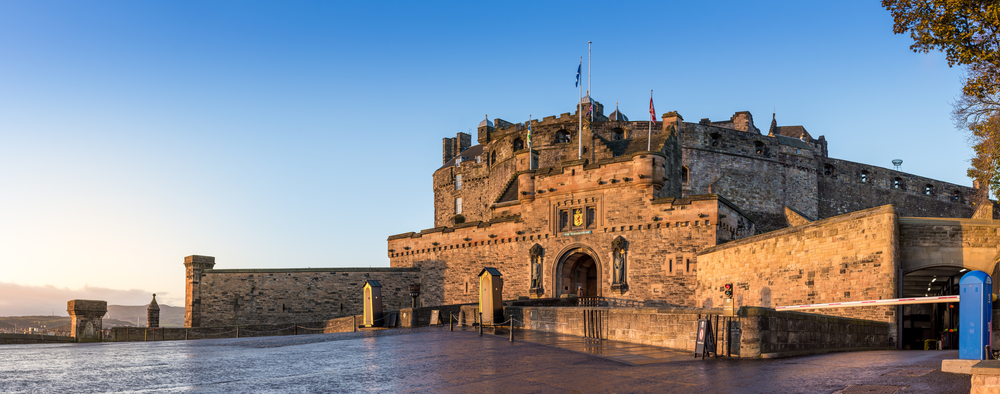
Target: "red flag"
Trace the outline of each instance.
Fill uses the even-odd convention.
[[[651,95],[650,103],[650,107],[649,112],[651,117],[651,121],[654,126],[656,123],[655,109],[654,108],[652,96]]]

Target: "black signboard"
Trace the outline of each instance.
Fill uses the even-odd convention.
[[[714,349],[714,337],[710,320],[706,319],[700,319],[698,322],[698,328],[696,342],[695,357],[697,358],[699,354],[704,358],[706,354]]]

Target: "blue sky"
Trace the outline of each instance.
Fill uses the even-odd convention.
[[[578,93],[572,82],[581,55],[587,72],[587,41],[593,41],[593,97],[637,120],[647,112],[649,90],[653,88],[657,112],[678,111],[689,121],[727,119],[736,111],[751,110],[758,127],[766,131],[774,107],[780,125],[804,125],[814,136],[826,135],[832,157],[888,167],[892,158],[904,159],[903,171],[969,186],[965,173],[971,153],[964,134],[953,126],[949,114],[962,82],[962,69],[949,68],[941,53],[914,54],[909,36],[893,35],[891,16],[875,2],[621,2],[526,2],[437,4],[345,2],[19,2],[0,2],[0,281],[0,315],[60,312],[66,299],[16,300],[19,289],[44,290],[102,289],[111,304],[142,304],[155,291],[162,304],[183,305],[184,255],[215,255],[218,268],[387,266],[386,236],[432,227],[431,173],[441,165],[441,138],[473,131],[485,114],[515,122],[573,111]]]

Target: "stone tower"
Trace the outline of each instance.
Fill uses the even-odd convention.
[[[147,327],[159,327],[159,319],[160,309],[155,299],[155,292],[153,298],[147,309]]]

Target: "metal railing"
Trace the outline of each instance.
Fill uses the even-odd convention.
[[[646,305],[645,301],[603,297],[583,297],[579,298],[578,306],[589,307],[645,307]]]

